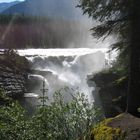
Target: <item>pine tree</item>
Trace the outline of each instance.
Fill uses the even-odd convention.
[[[99,23],[98,25],[92,28],[93,34],[94,36],[99,38],[104,37],[106,37],[110,35],[114,35],[118,40],[119,41],[112,45],[113,46],[112,48],[120,51],[120,56],[123,56],[124,59],[127,60],[125,65],[128,65],[130,70],[128,72],[129,79],[128,96],[128,100],[127,111],[132,114],[139,116],[140,116],[140,112],[138,112],[138,108],[140,107],[140,76],[140,36],[139,38],[140,32],[140,26],[139,28],[140,22],[140,2],[137,0],[79,0],[79,4],[80,3],[78,7],[81,7],[85,15],[86,14],[87,14]],[[125,59],[127,57],[130,59]]]

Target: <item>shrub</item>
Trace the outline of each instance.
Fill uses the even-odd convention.
[[[61,95],[60,91],[59,91],[55,93],[54,97],[54,101],[49,104],[51,105],[41,106],[38,111],[38,112],[33,118],[32,122],[33,130],[35,135],[32,137],[40,139],[43,139],[58,140],[58,139],[63,140],[67,140],[86,139],[90,139],[90,134],[91,130],[96,123],[98,122],[101,115],[99,109],[95,108],[93,104],[90,104],[86,98],[85,98],[84,94],[76,93],[72,95],[72,101],[68,102],[65,102],[62,95]]]
[[[92,104],[90,104],[84,95],[79,93],[72,94],[72,100],[69,102],[65,102],[63,97],[61,93],[61,91],[57,91],[54,95],[54,100],[49,104],[47,104],[39,106],[37,112],[32,117],[28,118],[26,117],[25,112],[21,106],[16,102],[11,104],[7,106],[4,106],[0,108],[0,139],[11,140],[48,140],[46,139],[53,140],[77,140],[79,139],[88,140],[90,139],[91,131],[94,125],[98,122],[101,117],[101,114],[99,110]]]
[[[0,109],[0,139],[3,140],[1,139],[10,140],[22,140],[25,138],[23,137],[26,127],[26,121],[24,111],[22,107],[16,102],[14,103],[12,103],[7,106],[1,106]]]

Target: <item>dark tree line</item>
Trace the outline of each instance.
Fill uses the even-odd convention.
[[[71,44],[72,41],[75,46],[78,46],[82,44],[78,44],[82,39],[84,43],[85,36],[84,34],[85,30],[85,26],[80,23],[80,22],[68,20],[51,18],[45,17],[30,16],[20,15],[0,15],[0,48],[16,48],[20,49],[27,48],[64,48]]]

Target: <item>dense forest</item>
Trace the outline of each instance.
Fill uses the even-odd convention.
[[[79,47],[85,40],[86,42],[86,37],[87,33],[85,32],[87,27],[83,24],[77,21],[66,20],[62,19],[56,19],[44,17],[30,16],[24,15],[20,15],[16,14],[18,15],[0,15],[0,39],[1,37],[0,43],[0,47],[3,48],[16,48],[20,49],[27,48],[42,48],[40,47],[48,48],[52,48],[50,47],[57,48],[72,47],[76,46]],[[71,46],[71,41],[74,45],[75,46]]]

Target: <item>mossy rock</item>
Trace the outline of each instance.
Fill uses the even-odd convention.
[[[97,125],[92,131],[91,136],[91,140],[123,140],[124,138],[124,134],[121,130],[120,128],[115,128],[108,126],[108,122],[109,124],[112,120],[113,122],[113,119],[105,119],[105,120]]]
[[[92,139],[90,140],[140,140],[140,118],[137,118],[128,113],[123,113],[115,117],[110,119],[106,119],[100,123],[92,130],[92,135],[91,133]]]

